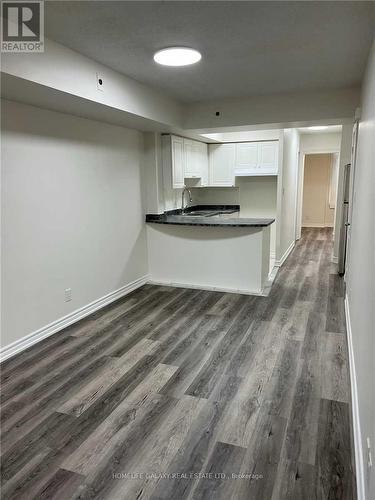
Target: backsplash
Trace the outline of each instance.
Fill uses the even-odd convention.
[[[193,200],[194,205],[237,205],[239,204],[239,191],[238,187],[229,188],[227,187],[223,188],[219,187],[204,187],[200,188],[191,188]]]

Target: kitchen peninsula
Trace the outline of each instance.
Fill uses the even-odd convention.
[[[168,211],[159,215],[150,214],[146,215],[147,228],[150,281],[158,284],[259,295],[262,293],[268,279],[270,258],[270,226],[275,219],[249,218],[241,217],[240,206],[193,206],[184,210],[180,209]]]

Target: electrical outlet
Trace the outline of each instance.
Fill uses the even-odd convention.
[[[65,298],[65,302],[68,302],[72,300],[72,289],[70,288],[66,288],[64,294]]]
[[[372,468],[373,464],[372,458],[371,445],[371,441],[369,437],[368,436],[366,441],[367,443],[367,466],[368,468]]]
[[[96,80],[97,90],[104,92],[104,80],[102,75],[98,73],[96,73]]]

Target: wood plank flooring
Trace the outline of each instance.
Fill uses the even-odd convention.
[[[356,499],[350,415],[350,394],[344,306],[344,285],[331,262],[332,234],[330,229],[306,229],[294,250],[280,270],[267,298],[146,285],[126,297],[3,363],[1,401],[1,485],[3,499],[126,499],[179,500],[183,499],[264,500]]]

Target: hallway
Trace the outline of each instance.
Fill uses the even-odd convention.
[[[92,498],[175,500],[184,498],[205,499],[297,500],[320,499],[352,500],[356,498],[351,432],[350,387],[344,311],[344,285],[331,262],[332,229],[303,229],[302,237],[278,273],[268,298],[147,285],[89,317],[27,350],[2,364],[2,499],[56,498]]]

